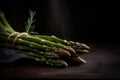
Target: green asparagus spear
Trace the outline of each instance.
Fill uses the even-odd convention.
[[[56,67],[62,67],[60,68],[68,67],[68,64],[63,60],[57,59],[53,60],[55,59],[49,59],[43,58],[42,60],[39,58],[38,58],[31,56],[31,60],[32,58],[33,60],[41,62],[41,64],[44,64]]]
[[[28,41],[21,39],[17,39],[15,44],[14,46],[11,46],[13,43],[12,43],[14,38],[12,37],[11,37],[8,42],[12,44],[10,46],[7,45],[9,47],[11,47],[15,48],[15,45],[21,45],[24,46],[32,48],[30,50],[34,52],[37,51],[35,52],[43,51],[47,52],[45,51],[50,52],[54,52],[58,54],[60,56],[70,56],[70,53],[67,51],[63,49],[59,48],[52,48],[48,46],[35,43],[35,42]],[[7,37],[3,36],[0,36],[1,41],[3,39],[4,42],[4,39],[7,40]],[[4,45],[6,45],[6,42],[5,40]],[[17,47],[20,48],[22,47]]]
[[[75,50],[73,48],[68,47],[62,44],[58,44],[48,40],[45,40],[46,39],[38,38],[38,37],[34,37],[28,34],[25,34],[25,35],[19,36],[19,38],[23,39],[23,40],[30,41],[37,43],[38,44],[46,45],[52,47],[62,48],[69,51],[69,52],[75,53]],[[7,35],[9,37],[9,35],[11,35],[12,33],[15,33],[15,32],[10,25],[6,25],[9,24],[5,18],[5,16],[3,14],[0,14],[1,16],[0,16],[0,22],[2,22],[2,23],[0,23],[0,26],[1,26],[1,30],[0,30],[1,31],[0,34],[2,34],[3,35],[4,32],[4,35]],[[13,35],[13,37],[16,37],[16,35]],[[18,33],[18,36],[20,33]],[[7,32],[5,33],[5,31]],[[6,26],[7,26],[7,27]],[[5,28],[6,27],[6,28]],[[9,29],[10,28],[10,29]],[[51,49],[51,48],[50,49]]]
[[[52,47],[61,48],[66,50],[72,53],[75,53],[75,50],[72,48],[59,43],[59,44],[51,41],[40,38],[31,36],[27,34],[28,35],[20,36],[21,39],[27,40],[38,43],[39,44],[46,45]]]
[[[74,62],[78,64],[81,63],[86,63],[86,61],[81,58],[75,53],[78,52],[83,52],[87,51],[86,52],[90,49],[87,45],[77,42],[69,41],[59,38],[55,36],[51,36],[41,35],[43,36],[39,35],[39,36],[34,35],[30,35],[31,31],[30,32],[30,27],[29,25],[29,30],[25,30],[28,32],[26,34],[20,33],[15,31],[9,24],[6,19],[4,15],[5,14],[0,12],[0,41],[4,42],[0,44],[0,46],[8,46],[6,47],[11,48],[22,51],[26,54],[28,55],[33,59],[37,61],[41,61],[39,62],[43,63],[53,66],[51,65],[56,66],[63,66],[65,67],[69,65],[63,60],[61,60],[63,58],[69,59],[69,60]],[[51,52],[56,53],[59,57],[60,55],[60,60],[58,58],[56,59],[48,58],[49,56],[45,53],[47,52]],[[44,54],[42,53],[45,52]],[[33,30],[32,28],[31,30]]]
[[[47,55],[46,57],[39,55],[32,53],[34,52],[29,52],[19,51],[21,52],[28,55],[30,58],[31,59],[36,60],[34,61],[38,61],[42,64],[45,64],[56,67],[64,67],[62,68],[67,67],[68,67],[67,61],[66,63],[64,60],[58,59],[55,57],[53,59],[53,56],[51,57]]]
[[[29,56],[34,56],[34,57],[41,58],[41,56],[45,57],[50,59],[59,59],[60,57],[56,53],[53,52],[43,52],[41,51],[41,53],[43,53],[42,55],[41,54],[36,54],[35,52],[26,51],[26,50],[16,50],[17,53],[21,53],[21,54],[24,54]],[[44,55],[43,55],[44,54]]]
[[[82,53],[80,52],[84,53],[88,53],[90,49],[90,47],[83,43],[71,41],[68,41],[64,39],[62,39],[52,35],[51,36],[43,35],[31,35],[34,36],[39,37],[45,39],[56,43],[60,43],[66,45],[67,46],[71,46],[75,51],[79,53],[79,52]]]

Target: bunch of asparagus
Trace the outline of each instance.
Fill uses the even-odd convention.
[[[89,53],[90,47],[83,43],[78,42],[70,41],[57,37],[53,35],[49,36],[48,35],[44,35],[34,34],[33,30],[35,26],[33,25],[35,12],[29,11],[30,15],[28,18],[27,22],[24,24],[26,24],[25,28],[25,32],[18,32],[13,29],[6,19],[4,13],[2,12],[0,12],[0,46],[3,47],[12,49],[16,50],[16,51],[27,55],[32,59],[36,61],[38,61],[42,64],[44,64],[57,67],[66,67],[70,64],[77,64],[86,63],[86,61],[85,60],[81,58],[79,54],[82,54]]]

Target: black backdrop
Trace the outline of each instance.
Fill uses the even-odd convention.
[[[6,17],[15,30],[20,31],[24,31],[24,23],[28,16],[28,10],[30,9],[37,12],[35,18],[36,19],[35,26],[36,24],[35,30],[41,34],[51,35],[51,34],[70,40],[85,42],[107,43],[114,43],[118,42],[118,36],[119,36],[116,25],[116,0],[0,0],[0,10],[5,12]]]

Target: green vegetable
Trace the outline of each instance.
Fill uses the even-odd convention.
[[[81,58],[78,54],[78,52],[83,53],[88,53],[90,49],[88,46],[82,43],[72,41],[68,41],[61,38],[55,37],[57,36],[40,35],[36,35],[36,32],[33,32],[35,25],[33,23],[35,22],[34,17],[36,12],[31,12],[33,11],[29,10],[30,15],[29,16],[27,22],[25,22],[25,32],[21,33],[14,30],[8,22],[5,17],[4,13],[2,12],[0,12],[0,45],[1,47],[10,48],[15,50],[20,53],[26,54],[27,55],[32,59],[36,61],[38,61],[42,64],[51,65],[49,66],[64,67],[68,67],[68,63],[73,63],[77,64],[86,63],[86,61]]]
[[[76,42],[72,41],[68,41],[64,39],[59,38],[53,35],[50,36],[46,35],[31,35],[34,36],[39,37],[50,41],[63,44],[67,46],[71,46],[76,52],[81,53],[89,53],[90,47],[83,43]]]

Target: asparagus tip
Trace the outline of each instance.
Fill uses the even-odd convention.
[[[86,49],[80,50],[81,49],[76,49],[77,52],[84,53],[89,53],[89,50],[84,50]]]
[[[88,45],[81,43],[82,47],[86,48],[86,49],[90,50],[90,47]]]
[[[68,51],[71,53],[76,53],[76,51],[70,46],[68,46]]]
[[[83,59],[79,57],[78,56],[79,60],[80,60],[84,63],[86,63],[88,62]]]
[[[88,63],[86,61],[78,56],[79,57],[72,57],[72,58],[75,62],[79,64],[84,63]]]
[[[60,48],[61,49],[58,49],[57,53],[59,54],[57,55],[64,56],[71,56],[71,54],[66,50]]]

